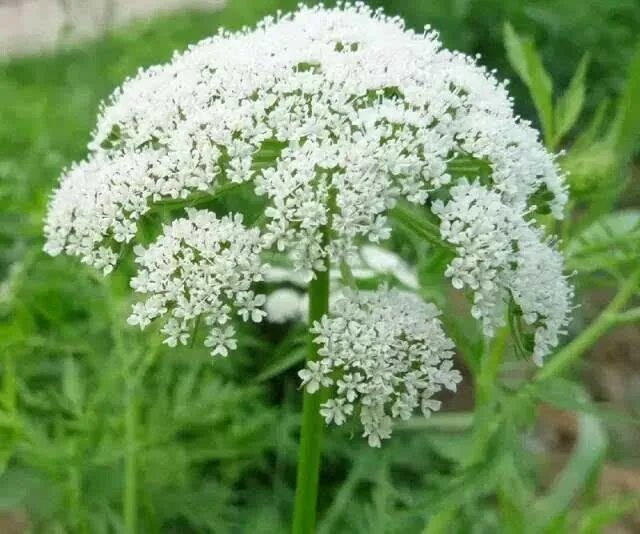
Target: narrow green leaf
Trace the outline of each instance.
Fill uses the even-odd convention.
[[[510,23],[506,22],[504,26],[504,42],[509,62],[523,82],[529,87],[530,82],[529,69],[523,42]]]
[[[584,106],[585,94],[585,78],[589,62],[589,54],[585,53],[580,61],[572,79],[567,89],[558,100],[555,112],[555,123],[554,148],[559,144],[562,139],[570,130],[575,124]]]
[[[543,64],[532,39],[520,37],[509,23],[505,23],[504,30],[504,42],[509,61],[529,90],[541,123],[544,135],[545,143],[549,146],[553,145],[554,133],[554,121],[552,97],[553,93],[553,84]]]
[[[622,159],[628,159],[636,147],[637,142],[640,136],[640,88],[640,42],[630,65],[629,73],[625,87],[619,101],[615,120],[610,131],[609,138],[612,144],[619,152]]]
[[[81,380],[77,363],[72,357],[69,357],[64,360],[62,380],[62,388],[63,394],[70,402],[76,411],[80,410],[83,403],[84,395],[84,391]]]
[[[554,133],[553,110],[552,95],[553,89],[550,77],[545,69],[532,41],[526,43],[525,51],[529,67],[530,85],[529,87],[531,95],[542,125],[545,141],[548,146],[551,145]]]
[[[400,202],[391,210],[390,214],[391,218],[399,223],[409,231],[418,237],[424,239],[429,243],[450,250],[454,250],[453,246],[443,240],[440,235],[439,225],[435,216],[433,216],[425,210],[414,207],[406,203]]]
[[[458,508],[482,495],[488,495],[494,491],[499,481],[500,474],[504,461],[504,455],[492,455],[486,461],[463,470],[460,474],[451,478],[449,483],[438,489],[428,497],[429,511],[435,514],[453,508]]]
[[[486,404],[476,409],[474,416],[474,421],[472,430],[469,441],[469,449],[462,465],[463,468],[469,469],[476,465],[482,465],[488,461],[495,439],[503,429],[504,419],[503,414],[496,410],[495,406],[490,404]]]
[[[424,435],[425,440],[431,447],[434,452],[440,457],[456,464],[462,464],[465,460],[470,446],[468,433],[464,432],[458,433],[444,432],[434,428]]]
[[[589,123],[574,141],[569,151],[570,154],[576,151],[585,150],[597,140],[603,131],[605,122],[611,103],[610,99],[604,99],[599,104]]]
[[[285,371],[304,360],[306,352],[306,335],[304,330],[296,328],[280,342],[275,350],[271,361],[259,374],[255,379],[259,382],[263,382]]]
[[[527,503],[519,502],[513,488],[511,479],[507,482],[502,482],[497,489],[497,496],[500,514],[502,521],[502,527],[505,533],[514,534],[520,534],[525,531]]]
[[[349,507],[358,486],[362,480],[366,478],[374,464],[374,456],[367,454],[360,457],[351,470],[349,474],[336,493],[333,501],[325,513],[323,518],[318,527],[318,534],[329,534],[335,531],[335,525],[338,520]]]
[[[286,371],[305,359],[305,347],[303,346],[292,350],[291,352],[274,362],[262,371],[255,379],[259,382],[263,382]]]
[[[428,417],[418,416],[412,417],[405,421],[399,421],[394,426],[394,431],[434,431],[457,432],[463,432],[469,429],[473,422],[473,412],[465,412],[451,412],[435,413]]]
[[[534,494],[535,488],[533,482],[522,471],[518,464],[518,457],[522,451],[520,443],[521,437],[515,428],[512,436],[520,442],[509,449],[513,452],[508,455],[503,462],[497,496],[504,530],[506,533],[521,534],[526,531],[526,527],[529,522],[528,514],[534,501]]]

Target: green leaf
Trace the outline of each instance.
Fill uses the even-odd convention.
[[[515,31],[513,27],[510,23],[506,22],[504,26],[504,42],[509,62],[523,82],[528,86],[530,82],[529,69],[523,41]]]
[[[352,502],[358,486],[363,479],[365,479],[375,465],[377,460],[375,456],[367,452],[359,458],[338,490],[331,504],[326,511],[318,527],[318,534],[328,534],[335,531],[335,525],[343,514],[349,507]]]
[[[448,460],[457,464],[461,464],[465,459],[469,449],[469,437],[468,433],[454,433],[442,432],[437,430],[425,434],[425,440],[440,457]]]
[[[536,520],[533,525],[532,532],[543,532],[557,521],[561,521],[564,516],[569,512],[575,500],[587,487],[600,467],[606,452],[607,444],[607,437],[600,421],[592,415],[583,414],[578,417],[578,439],[567,465],[559,475],[547,494],[539,499],[535,504],[534,509]]]
[[[73,357],[67,357],[64,361],[63,367],[62,386],[62,390],[63,394],[73,407],[76,412],[80,412],[83,404],[84,396],[84,390],[80,376],[78,365]]]
[[[504,42],[508,59],[510,63],[529,90],[541,123],[544,135],[545,143],[549,146],[553,145],[554,133],[554,123],[552,95],[553,95],[553,84],[543,64],[532,39],[520,37],[509,23],[505,23],[504,30]]]
[[[296,328],[280,343],[274,352],[273,359],[259,374],[256,378],[257,382],[263,382],[284,372],[304,360],[306,353],[306,337],[305,333]]]
[[[458,156],[447,162],[447,172],[455,177],[479,178],[481,183],[485,183],[491,175],[492,169],[490,161],[487,159],[481,159],[470,156]]]
[[[532,391],[536,398],[560,409],[578,413],[582,413],[594,415],[602,420],[621,423],[640,425],[640,419],[626,415],[608,407],[602,403],[596,403],[590,400],[586,396],[582,387],[578,384],[569,380],[559,378],[555,378],[534,386]]]
[[[592,272],[600,270],[609,271],[617,273],[622,269],[635,265],[640,257],[640,209],[628,209],[619,211],[602,216],[571,240],[566,248],[567,262],[568,268],[584,272]]]
[[[259,382],[263,382],[286,371],[300,362],[304,360],[306,352],[305,347],[298,347],[293,350],[267,367],[257,376],[256,380]]]
[[[502,523],[502,527],[505,533],[514,534],[520,534],[526,531],[527,515],[533,500],[533,492],[519,471],[515,459],[516,453],[514,449],[514,454],[506,458],[502,467],[501,481],[497,490],[497,495]]]
[[[504,421],[503,414],[496,410],[496,406],[490,404],[486,404],[475,409],[473,428],[469,438],[469,447],[465,458],[462,467],[466,469],[487,462],[489,457],[495,453],[494,447],[495,443],[503,429]]]
[[[440,235],[439,222],[437,218],[425,210],[413,206],[407,203],[399,202],[390,212],[391,218],[400,224],[411,233],[433,245],[441,247],[445,249],[454,250],[453,246],[443,240]]]
[[[504,461],[504,455],[493,454],[485,461],[465,469],[453,477],[449,479],[449,483],[440,487],[428,496],[429,511],[435,514],[453,508],[457,508],[481,496],[491,494],[498,483]]]
[[[569,152],[585,150],[597,140],[604,128],[605,120],[610,110],[611,102],[609,99],[604,99],[599,104],[590,122],[576,138]]]
[[[626,84],[618,104],[616,117],[610,131],[609,138],[613,146],[619,151],[621,159],[627,160],[632,154],[640,137],[640,98],[637,96],[640,95],[640,42],[632,60]]]
[[[458,512],[458,507],[449,507],[431,516],[422,534],[445,534],[451,531],[451,525],[455,523]]]
[[[585,78],[589,61],[589,56],[587,52],[582,58],[567,89],[558,100],[555,112],[555,117],[554,148],[575,124],[584,106],[585,94]]]
[[[458,412],[454,412],[434,413],[428,417],[420,416],[414,416],[405,421],[398,421],[394,426],[394,431],[417,431],[464,432],[472,426],[474,416],[473,412],[464,411]]]

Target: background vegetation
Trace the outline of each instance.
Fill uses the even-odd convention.
[[[0,532],[20,531],[47,532],[286,532],[291,509],[300,393],[295,368],[301,345],[300,333],[272,327],[243,331],[238,352],[229,360],[212,362],[204,348],[166,349],[157,334],[140,335],[124,324],[130,303],[123,276],[104,279],[68,258],[50,258],[42,252],[42,219],[48,197],[63,166],[83,157],[100,101],[139,67],[167,60],[172,52],[215,32],[219,24],[234,29],[296,3],[288,0],[231,0],[221,12],[180,14],[121,29],[101,40],[40,56],[0,63]],[[636,0],[475,0],[396,2],[371,1],[405,17],[409,26],[419,28],[428,22],[440,30],[444,45],[483,55],[482,62],[498,69],[498,76],[512,78],[517,110],[543,127],[551,145],[568,149],[562,164],[572,171],[573,214],[561,231],[579,291],[579,308],[569,337],[584,344],[561,352],[572,371],[537,388],[519,387],[534,372],[532,363],[515,358],[509,350],[500,370],[482,369],[474,329],[462,322],[456,326],[465,333],[469,374],[460,394],[444,403],[452,410],[428,421],[409,422],[380,450],[370,450],[361,439],[332,428],[327,437],[320,500],[320,532],[596,532],[625,515],[621,528],[638,532],[633,514],[640,502],[638,433],[640,362],[638,327],[628,326],[599,343],[582,366],[573,365],[606,331],[636,318],[618,314],[585,341],[584,331],[616,292],[626,289],[629,302],[637,290],[640,192],[628,165],[638,147],[640,56],[634,56],[640,31],[640,7]],[[447,301],[434,275],[441,266],[409,231],[395,244],[416,260],[424,294]],[[544,74],[532,43],[524,35],[533,37],[549,74]],[[504,21],[510,21],[515,31],[507,32],[506,51]],[[473,415],[474,396],[485,399]],[[576,68],[587,52],[582,71]],[[555,126],[544,122],[551,113]]]

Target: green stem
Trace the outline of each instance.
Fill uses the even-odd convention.
[[[640,322],[640,306],[620,313],[616,315],[616,324],[621,325],[628,324],[636,322]]]
[[[357,290],[357,283],[352,271],[347,262],[343,260],[340,264],[341,281],[343,285],[353,290]]]
[[[313,395],[304,391],[301,431],[298,458],[296,491],[292,530],[293,534],[312,534],[315,530],[317,501],[322,438],[324,423],[320,414],[320,406],[326,395],[322,388]],[[315,321],[319,321],[329,310],[329,262],[328,257],[325,261],[325,271],[315,271],[315,278],[309,284],[309,294],[308,323],[311,327]],[[313,341],[313,335],[309,333],[307,361],[315,361],[318,357],[318,347]],[[328,240],[328,231],[325,231],[325,240]]]
[[[481,363],[480,372],[476,380],[476,405],[485,405],[491,400],[493,391],[495,388],[497,377],[503,358],[509,331],[509,327],[503,327],[498,332]]]
[[[563,348],[547,363],[536,374],[534,381],[540,382],[561,374],[571,366],[585,352],[595,344],[607,331],[618,323],[619,313],[636,291],[640,277],[640,269],[629,277],[620,288],[618,292],[609,304],[592,323],[567,345]]]
[[[122,511],[125,534],[134,534],[138,533],[137,526],[138,501],[137,462],[138,409],[137,398],[137,378],[134,372],[134,364],[138,357],[138,352],[132,350],[125,342],[120,326],[122,318],[122,307],[123,301],[121,297],[124,285],[124,278],[117,277],[112,280],[112,284],[108,287],[103,281],[106,303],[110,311],[111,335],[113,342],[113,353],[121,361],[124,392],[124,442],[123,446],[124,462],[124,484],[122,494]]]

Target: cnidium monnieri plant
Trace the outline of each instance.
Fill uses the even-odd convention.
[[[256,28],[233,33],[223,30],[162,65],[143,70],[127,81],[103,104],[86,160],[70,166],[51,200],[45,226],[47,253],[78,255],[83,261],[109,275],[130,246],[138,268],[129,285],[140,297],[127,321],[142,328],[157,320],[168,346],[191,343],[195,325],[206,328],[205,344],[214,356],[226,357],[236,348],[235,321],[262,321],[267,297],[259,291],[270,263],[289,263],[307,286],[309,343],[306,367],[298,371],[304,391],[293,531],[310,533],[314,527],[323,422],[340,425],[350,418],[358,418],[369,444],[376,447],[391,436],[394,419],[408,419],[416,409],[426,416],[440,408],[438,393],[445,388],[454,391],[462,376],[453,366],[454,344],[445,332],[437,306],[422,299],[416,288],[391,278],[375,289],[360,290],[351,270],[363,246],[384,245],[391,234],[390,218],[421,229],[421,236],[452,254],[444,276],[471,299],[471,312],[488,338],[504,325],[509,309],[519,324],[523,350],[529,350],[537,364],[556,346],[568,319],[573,292],[563,273],[563,261],[553,242],[536,223],[537,213],[561,218],[568,192],[553,156],[544,149],[531,125],[515,116],[506,87],[471,57],[443,49],[435,32],[415,33],[404,28],[403,21],[356,3],[330,8],[301,6],[297,12],[263,20]],[[340,294],[330,300],[331,285],[340,285]]]

